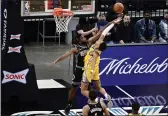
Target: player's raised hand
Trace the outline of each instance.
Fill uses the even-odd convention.
[[[50,67],[56,64],[55,60],[54,62],[53,62],[48,66]]]
[[[118,24],[122,21],[122,17],[119,17],[113,21],[114,24]]]
[[[124,15],[125,14],[121,13],[116,16],[118,17],[123,17]]]

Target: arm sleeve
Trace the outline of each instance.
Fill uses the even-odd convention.
[[[107,27],[102,33],[102,35],[106,36],[109,31],[114,27],[114,24],[113,23]]]

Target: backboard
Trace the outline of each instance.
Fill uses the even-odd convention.
[[[96,13],[95,12],[95,0],[22,0],[21,3],[21,16],[52,16],[53,9],[56,8],[60,7],[60,3],[63,9],[68,9],[74,12],[75,15],[92,14]]]
[[[71,11],[73,11],[75,15],[90,14],[94,14],[95,12],[95,0],[71,0],[70,5],[71,5],[71,9],[70,7]]]

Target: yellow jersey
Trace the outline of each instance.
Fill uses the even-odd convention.
[[[95,68],[99,68],[100,58],[101,51],[96,49],[94,49],[94,45],[92,45],[88,51],[84,59],[84,69],[90,70],[89,69],[91,70],[92,63],[93,55],[92,55],[95,50],[99,55],[96,60]]]

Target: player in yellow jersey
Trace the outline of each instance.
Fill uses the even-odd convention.
[[[84,65],[84,58],[86,54],[85,53],[86,49],[88,52],[90,45],[93,45],[91,44],[96,42],[95,41],[99,39],[101,35],[104,30],[105,29],[110,25],[113,23],[114,23],[115,20],[108,23],[108,24],[103,27],[96,33],[95,34],[93,37],[89,38],[89,40],[86,39],[82,34],[77,36],[76,41],[74,47],[69,51],[64,54],[58,58],[53,62],[49,65],[51,66],[63,60],[69,56],[73,54],[76,56],[76,60],[75,58],[76,64],[75,71],[73,80],[72,84],[72,88],[70,90],[68,98],[68,103],[65,109],[66,116],[67,114],[68,116],[71,106],[72,108],[72,100],[75,95],[77,88],[80,83],[82,79],[83,70],[82,69]]]
[[[132,106],[132,113],[129,114],[129,116],[144,116],[140,113],[138,113],[140,106],[138,103],[133,103]]]
[[[122,19],[121,17],[120,17],[115,20],[114,20],[112,24],[107,27],[102,33],[100,37],[95,43],[95,44],[92,45],[86,55],[84,61],[84,69],[83,76],[81,84],[81,92],[84,96],[88,97],[88,87],[89,83],[91,83],[93,81],[95,87],[97,91],[98,91],[104,95],[107,100],[108,100],[110,105],[112,105],[111,98],[106,92],[104,88],[101,87],[101,84],[99,74],[99,70],[100,56],[101,52],[105,50],[106,48],[106,43],[103,41],[108,32],[114,27],[114,25],[119,23]]]

